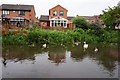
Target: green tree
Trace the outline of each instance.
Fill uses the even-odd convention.
[[[103,21],[106,26],[106,28],[109,28],[114,29],[114,28],[119,21],[120,15],[120,2],[118,2],[118,5],[111,8],[110,7],[107,9],[103,10],[103,14],[101,15],[100,16],[100,17]]]
[[[72,21],[76,26],[77,28],[88,29],[88,23],[85,18],[81,17],[76,17],[72,19]]]

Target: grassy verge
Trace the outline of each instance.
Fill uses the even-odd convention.
[[[13,45],[11,44],[16,45],[38,45],[43,44],[45,43],[54,45],[57,44],[70,44],[74,42],[83,42],[85,41],[89,43],[92,42],[101,42],[108,43],[106,42],[111,43],[118,43],[120,40],[118,40],[118,37],[119,35],[117,31],[104,31],[101,33],[97,34],[95,33],[99,33],[94,30],[90,30],[90,29],[85,31],[81,29],[77,29],[73,31],[56,31],[48,30],[38,28],[34,28],[30,29],[30,30],[27,35],[23,34],[16,35],[12,34],[8,36],[9,35],[3,35],[2,38],[2,43],[4,44]]]

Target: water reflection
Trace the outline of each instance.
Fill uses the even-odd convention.
[[[53,72],[50,72],[50,74],[51,76],[46,76],[48,77],[68,77],[67,74],[66,72],[71,72],[72,73],[68,75],[71,77],[81,77],[79,78],[85,77],[89,75],[91,76],[88,77],[96,77],[95,75],[97,75],[99,77],[107,78],[110,77],[116,77],[118,76],[117,72],[118,68],[117,60],[118,54],[118,50],[117,46],[108,46],[101,44],[89,44],[89,48],[84,51],[83,44],[76,46],[70,45],[65,47],[61,46],[49,46],[49,48],[43,49],[42,48],[38,46],[33,48],[28,47],[10,46],[4,46],[3,49],[2,53],[3,59],[3,66],[4,64],[3,71],[3,76],[8,77],[15,75],[12,72],[10,76],[6,75],[6,69],[8,73],[10,68],[11,70],[10,64],[11,64],[15,66],[19,65],[17,62],[21,62],[19,64],[21,65],[25,65],[24,62],[29,62],[27,63],[30,64],[32,63],[29,63],[31,61],[34,66],[36,65],[37,67],[41,66],[41,70],[42,69],[46,66],[47,69],[48,67],[48,70],[53,70]],[[55,65],[56,67],[57,65],[57,70],[62,68],[64,70],[62,70],[58,72],[54,71],[56,69]],[[45,77],[46,77],[45,75],[47,75],[47,72],[46,74],[43,72],[40,71],[41,72],[37,73],[43,75],[43,73],[44,73],[44,78]],[[96,52],[94,50],[96,46],[99,50],[100,51]],[[92,69],[91,70],[89,69],[88,71],[86,70],[81,70],[83,69],[91,68],[89,67],[93,68],[93,70]],[[89,71],[93,71],[93,73],[94,75],[91,75],[89,72]],[[81,67],[75,68],[78,66],[85,66],[80,68]],[[103,77],[103,74],[107,74],[109,75],[104,75]],[[36,75],[35,75],[31,77],[36,77]],[[53,68],[51,69],[50,66],[55,68]],[[61,75],[61,74],[65,74],[66,75]],[[20,69],[22,69],[21,66]],[[63,63],[65,64],[60,64]],[[46,65],[44,66],[41,65]],[[41,62],[40,60],[41,58]],[[23,68],[25,68],[24,66]],[[71,53],[68,53],[69,52]],[[90,63],[92,64],[89,64]],[[98,66],[100,67],[97,67]],[[78,75],[79,74],[81,75]],[[38,78],[38,75],[37,76]]]
[[[112,76],[114,75],[113,71],[115,70],[117,65],[118,65],[116,62],[118,58],[118,48],[116,47],[112,48],[114,47],[100,47],[104,45],[100,45],[98,44],[97,46],[99,50],[97,53],[94,51],[95,46],[94,45],[89,47],[86,51],[85,53],[83,49],[81,48],[83,47],[76,47],[71,50],[71,57],[74,59],[72,60],[81,61],[85,58],[88,57],[98,64],[98,65],[102,66],[103,70],[105,70],[109,71],[109,75]]]
[[[54,53],[50,53],[48,54],[49,58],[47,58],[55,63],[58,63],[55,65],[59,65],[59,63],[64,63],[65,61],[65,53],[59,53],[61,54],[57,53],[58,54]]]

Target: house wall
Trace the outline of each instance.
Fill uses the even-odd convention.
[[[67,28],[64,28],[67,29],[73,30],[75,27],[73,23],[71,22],[72,21],[67,19],[67,12],[69,11],[59,5],[57,5],[57,6],[49,10],[49,14],[51,20],[51,18],[59,17],[57,16],[64,18],[68,20],[68,23],[66,24],[67,26]],[[40,21],[40,24],[43,28],[44,24],[47,24],[47,21]],[[57,15],[55,16],[53,16],[53,11],[57,11]],[[60,11],[63,11],[63,16],[60,16]],[[60,31],[62,29],[63,31],[64,29],[63,27],[59,27]],[[50,28],[52,28],[51,26]],[[56,28],[58,28],[57,26]],[[52,15],[52,16],[51,17],[51,15]],[[49,21],[49,23],[50,23],[50,22]]]
[[[2,15],[2,11],[0,9],[0,15]]]
[[[9,11],[9,15],[3,15],[11,18],[14,17],[23,17],[27,19],[31,22],[32,22],[32,20],[36,22],[38,22],[40,21],[36,19],[35,14],[36,16],[35,12],[34,7],[30,10],[32,11],[25,11],[25,15],[19,15],[18,13],[19,11],[12,12],[15,10],[13,10]]]
[[[42,27],[44,23],[48,24],[46,23],[48,22],[40,22],[40,24]]]
[[[30,17],[31,20],[30,21],[34,20],[35,22],[39,22],[39,20],[35,17],[36,13],[35,12],[35,8],[33,7],[30,12],[31,16]]]
[[[96,20],[88,20],[89,23],[92,23],[92,21],[96,22],[94,21]]]
[[[67,10],[62,7],[59,5],[49,10],[50,14],[49,13],[50,17],[51,18],[58,17],[59,16],[64,18],[67,19]],[[51,17],[52,14],[53,16],[53,11],[57,11],[57,16],[55,16]],[[63,16],[60,16],[60,11],[63,11]]]
[[[49,27],[48,25],[50,24],[47,24],[51,22],[47,21],[41,21],[40,24],[41,28],[42,26],[43,28],[44,24]]]
[[[69,19],[71,20],[68,20],[68,26],[67,27],[74,29],[75,27],[75,25],[70,21],[73,19]]]

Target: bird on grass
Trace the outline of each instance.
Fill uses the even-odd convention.
[[[93,51],[98,52],[98,48],[94,48],[96,49]]]
[[[74,42],[73,44],[78,46],[81,42]]]
[[[83,46],[86,50],[88,47],[88,43],[87,45],[85,41],[84,43],[84,46]]]
[[[47,45],[45,44],[43,46],[45,49]]]

